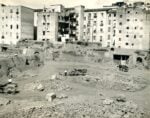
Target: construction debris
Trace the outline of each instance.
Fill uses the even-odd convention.
[[[67,73],[66,75],[71,76],[85,76],[87,72],[87,69],[74,69],[68,72]]]
[[[51,102],[56,98],[56,94],[54,93],[50,93],[46,94],[46,98],[45,96],[46,100],[48,100],[50,102]]]
[[[11,102],[12,101],[5,98],[0,98],[0,106],[5,106],[10,104]]]
[[[41,84],[40,84],[35,88],[39,91],[44,91],[44,86]]]

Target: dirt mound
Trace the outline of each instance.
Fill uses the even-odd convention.
[[[25,109],[9,113],[6,113],[0,116],[0,118],[50,118],[48,117],[55,118],[82,118],[86,117],[91,118],[144,118],[145,116],[145,114],[141,108],[140,108],[134,103],[130,101],[125,101],[123,102],[115,100],[116,99],[107,98],[98,103],[95,102],[94,104],[86,103],[75,103],[67,105],[68,104],[63,104],[55,106],[49,107],[32,107],[28,109]]]
[[[144,89],[147,85],[147,81],[142,77],[138,76],[126,75],[120,74],[116,74],[110,73],[112,74],[102,74],[101,76],[93,77],[95,76],[91,76],[87,77],[89,76],[85,77],[88,78],[89,81],[96,81],[97,83],[97,87],[100,88],[113,89],[115,90],[130,91],[132,92]],[[86,78],[85,80],[87,80]]]
[[[139,76],[118,74],[116,73],[117,74],[112,73],[110,74],[102,73],[100,76],[100,74],[96,76],[92,75],[91,77],[91,75],[87,75],[83,77],[79,77],[81,76],[74,78],[72,76],[72,80],[78,83],[84,84],[86,85],[91,84],[97,88],[98,89],[102,88],[103,89],[109,89],[125,91],[135,92],[136,91],[142,90],[147,87],[147,80],[144,78]]]

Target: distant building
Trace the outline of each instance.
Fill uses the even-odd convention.
[[[133,49],[146,50],[150,48],[150,4],[148,3],[138,2],[130,3],[118,2],[110,6],[109,6],[99,9],[85,9],[84,14],[84,40],[90,42],[94,42],[101,43],[102,48],[103,47],[111,47],[118,48]]]
[[[52,5],[47,8],[45,8],[37,13],[37,40],[42,41],[48,40],[51,42],[56,43],[61,42],[65,42],[70,40],[74,41],[78,41],[82,40],[83,32],[83,20],[84,8],[83,6],[79,6],[72,8],[64,8],[64,6],[62,5]]]
[[[0,43],[3,44],[15,44],[20,40],[28,39],[27,40],[33,39],[33,33],[34,17],[34,13],[32,9],[22,6],[10,6],[2,5],[1,3],[0,8]]]
[[[107,45],[111,45],[108,43],[111,41],[107,40],[108,34],[108,29],[107,31],[108,25],[108,18],[107,14],[110,9],[108,8],[102,8],[100,9],[86,9],[84,12],[84,29],[83,40],[87,42],[93,43],[97,43],[101,44],[102,47],[107,47]]]
[[[114,47],[119,48],[133,49],[146,50],[150,48],[150,10],[146,4],[142,2],[134,2],[133,4],[121,3],[117,3],[113,5],[117,7],[116,12],[116,26],[115,35],[113,39],[114,39]]]

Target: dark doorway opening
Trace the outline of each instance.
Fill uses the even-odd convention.
[[[143,62],[143,59],[141,57],[137,57],[136,62],[141,63]]]

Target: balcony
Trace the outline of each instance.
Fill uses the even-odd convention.
[[[76,30],[77,28],[76,27],[71,25],[70,28],[72,30]]]

